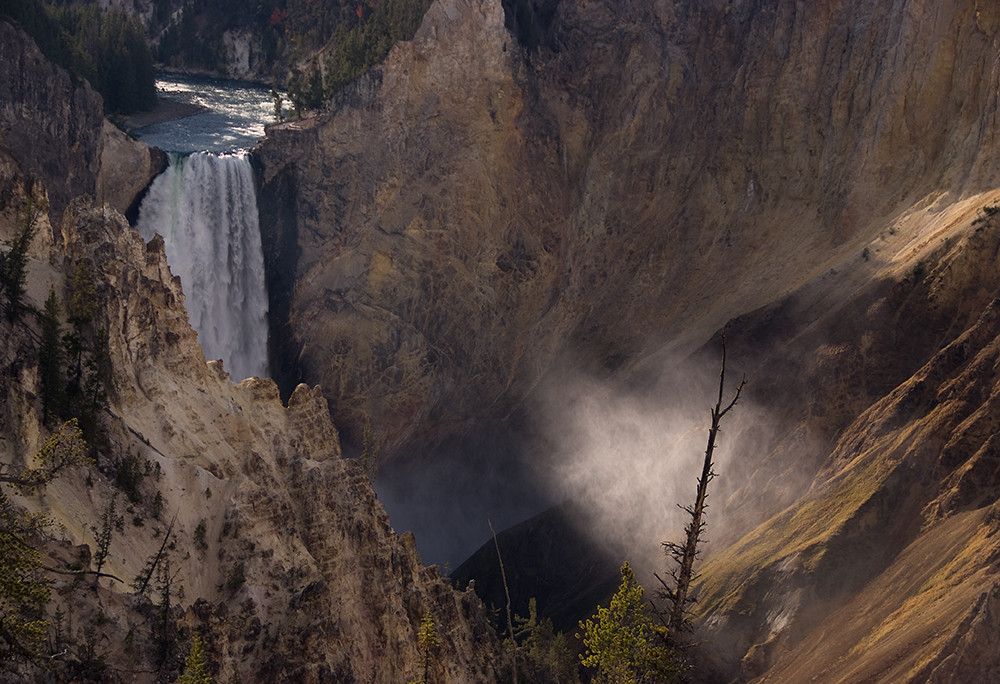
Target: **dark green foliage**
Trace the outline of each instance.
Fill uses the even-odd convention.
[[[275,121],[280,122],[284,120],[283,107],[283,98],[281,94],[272,88],[271,93],[274,109],[274,115]]]
[[[156,573],[157,588],[159,593],[159,603],[155,604],[156,614],[153,629],[154,642],[156,646],[156,662],[161,666],[167,662],[172,656],[176,647],[176,626],[171,617],[172,602],[176,594],[174,587],[174,576],[171,571],[170,559],[168,554],[164,554],[157,566]]]
[[[318,108],[322,103],[324,98],[322,73],[315,59],[314,59],[305,73],[293,68],[288,84],[288,90],[295,112],[300,113],[304,110]]]
[[[102,516],[100,528],[94,528],[96,549],[93,558],[97,572],[100,573],[108,557],[115,528],[122,524],[122,518],[116,515],[117,496],[113,495]]]
[[[137,454],[127,453],[115,461],[115,486],[125,493],[129,501],[134,504],[141,503],[142,499],[140,488],[144,479],[153,473],[153,465],[147,460],[142,458]]]
[[[4,296],[4,314],[9,321],[18,321],[28,307],[23,302],[26,289],[28,256],[28,248],[36,233],[37,221],[47,208],[46,203],[29,198],[21,213],[21,228],[15,236],[8,251],[0,255],[0,291]]]
[[[36,42],[48,59],[66,69],[76,79],[85,79],[102,95],[106,112],[126,114],[149,109],[156,105],[155,70],[152,54],[143,29],[138,20],[115,8],[102,12],[96,3],[87,5],[48,5],[39,0],[0,0],[0,16],[7,16],[20,25]]]
[[[229,592],[234,593],[240,589],[244,585],[246,580],[245,573],[245,568],[243,562],[237,562],[232,565],[227,572],[225,583],[225,587]]]
[[[54,291],[50,291],[39,319],[41,334],[39,352],[39,378],[43,410],[43,420],[46,424],[54,415],[62,415],[65,407],[65,399],[63,375],[63,350],[61,344],[61,328],[59,320],[62,311]]]
[[[126,113],[151,109],[156,105],[155,72],[152,55],[143,30],[136,20],[119,11],[111,9],[104,14],[101,24],[97,57],[98,82],[97,87],[104,97],[106,111]]]
[[[88,260],[82,258],[77,263],[70,285],[71,293],[68,309],[68,320],[73,326],[81,329],[91,323],[97,308],[96,295]]]
[[[1000,200],[991,203],[980,208],[978,212],[977,218],[973,220],[973,225],[990,223],[993,218],[1000,214]]]
[[[249,28],[260,40],[261,54],[254,54],[269,68],[279,60],[284,33],[283,22],[274,23],[271,19],[275,11],[285,4],[284,0],[276,0],[272,3],[243,0],[214,0],[210,3],[199,0],[187,0],[177,14],[179,21],[169,10],[166,3],[160,3],[150,20],[150,35],[158,36],[155,59],[168,67],[206,69],[212,71],[223,71],[225,57],[222,36],[228,30]],[[311,2],[304,0],[311,5],[322,6],[327,2]]]
[[[73,647],[71,657],[67,659],[67,674],[71,676],[73,681],[95,682],[106,681],[108,665],[105,652],[99,649],[100,638],[105,635],[98,633],[94,626],[90,625],[81,630]]]
[[[430,5],[430,0],[387,0],[357,7],[361,8],[360,16],[355,24],[341,23],[334,37],[333,49],[326,64],[325,97],[329,97],[372,67],[382,62],[393,46],[400,41],[412,39]],[[289,86],[289,95],[294,97]]]
[[[40,555],[31,542],[44,532],[44,519],[23,513],[12,505],[4,489],[0,487],[0,680],[8,681],[2,674],[9,664],[40,661],[44,637],[48,627],[45,611],[49,598],[49,584],[43,576]],[[70,421],[50,437],[36,455],[33,464],[26,467],[21,473],[13,474],[0,466],[0,483],[13,486],[17,491],[30,492],[42,488],[62,470],[85,462],[86,448],[74,423]]]
[[[58,355],[65,368],[59,370],[63,378],[57,395],[47,390],[43,373],[43,403],[47,411],[53,409],[62,419],[77,418],[84,435],[97,454],[104,442],[99,417],[107,401],[112,374],[108,334],[106,329],[93,330],[93,320],[97,310],[96,292],[87,260],[80,260],[70,283],[68,319],[72,328],[62,336],[62,350]],[[47,336],[47,325],[53,328],[52,321],[58,322],[58,314],[54,317],[44,313],[41,319],[43,334],[42,356],[57,356]],[[57,398],[58,402],[45,401],[50,396]],[[47,368],[40,358],[40,370]]]
[[[177,684],[212,684],[216,681],[210,676],[203,642],[199,634],[195,632],[192,637],[192,644],[188,655],[185,660],[184,672],[177,680]]]
[[[41,656],[41,650],[47,626],[44,609],[49,599],[48,584],[41,575],[41,562],[38,552],[27,543],[27,537],[32,533],[31,524],[13,506],[0,488],[0,675],[9,663],[37,661]]]
[[[572,684],[579,681],[576,659],[568,644],[565,634],[555,632],[551,619],[538,619],[536,600],[532,597],[529,601],[529,618],[518,616],[514,619],[519,624],[515,632],[518,642],[515,654],[515,665],[518,671],[518,681],[526,681],[535,684]]]
[[[206,519],[200,519],[194,531],[193,536],[195,547],[200,551],[205,551],[208,547],[206,540]]]
[[[431,662],[431,658],[438,648],[440,644],[437,632],[436,624],[429,610],[422,618],[418,634],[418,639],[422,653],[422,677],[419,684],[429,684],[429,675]]]

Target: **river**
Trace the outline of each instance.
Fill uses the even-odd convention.
[[[221,359],[234,382],[250,376],[268,376],[268,306],[254,174],[246,151],[264,136],[264,126],[274,114],[269,90],[248,84],[165,75],[156,83],[162,97],[198,107],[199,113],[135,129],[132,133],[140,140],[170,152],[170,166],[154,180],[140,207],[136,226],[146,241],[161,234],[170,270],[181,279],[188,316],[207,359]]]
[[[221,153],[250,149],[264,136],[264,125],[274,121],[274,105],[269,89],[255,84],[188,76],[164,74],[158,77],[156,84],[159,98],[188,105],[189,111],[199,108],[198,113],[133,129],[130,133],[139,140],[167,151],[185,153],[203,151]]]

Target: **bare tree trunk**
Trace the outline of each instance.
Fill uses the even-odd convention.
[[[496,534],[490,520],[487,521],[494,541],[497,553],[499,565],[507,602],[506,609],[508,627],[513,653],[515,654],[513,666],[513,684],[518,684],[517,671],[517,645],[514,633],[512,619],[512,606],[503,563]]]
[[[695,576],[693,571],[694,563],[698,555],[698,546],[701,535],[705,528],[704,515],[707,504],[707,490],[709,482],[716,476],[713,470],[713,457],[722,418],[735,406],[746,383],[746,378],[742,379],[732,400],[723,408],[723,401],[726,366],[726,355],[725,340],[723,337],[723,350],[717,402],[711,413],[712,419],[701,475],[697,483],[697,491],[694,505],[681,507],[690,515],[690,521],[685,530],[686,536],[685,543],[663,542],[664,549],[675,562],[677,567],[670,572],[674,583],[672,589],[659,575],[655,576],[665,588],[659,593],[667,602],[667,609],[660,614],[671,637],[679,633],[686,623],[690,586]]]

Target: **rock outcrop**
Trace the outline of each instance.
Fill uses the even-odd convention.
[[[283,365],[322,385],[351,436],[368,414],[396,447],[431,443],[445,431],[460,430],[515,406],[559,355],[573,352],[591,369],[614,369],[662,349],[689,353],[729,319],[777,300],[850,259],[863,279],[872,273],[854,258],[908,206],[987,190],[996,172],[991,121],[997,111],[994,9],[971,0],[948,6],[906,2],[906,9],[857,0],[806,13],[793,2],[765,6],[755,2],[606,2],[510,3],[505,16],[500,0],[441,0],[432,7],[414,41],[396,47],[386,63],[339,97],[330,113],[273,127],[257,155],[263,174],[262,204],[282,207],[271,224],[272,270],[296,272],[294,287],[279,288],[272,311],[288,310]],[[507,30],[520,5],[539,7],[529,25]],[[850,272],[826,285],[839,288]]]
[[[0,91],[5,95],[0,101],[0,144],[9,151],[25,173],[32,174],[44,183],[51,206],[51,215],[56,221],[71,199],[84,193],[97,197],[124,213],[149,183],[166,165],[166,157],[159,151],[132,140],[104,119],[102,99],[87,83],[75,83],[64,70],[47,61],[29,36],[5,20],[0,22]]]
[[[433,616],[442,640],[431,667],[439,681],[488,682],[496,677],[497,642],[476,596],[457,592],[434,569],[421,566],[411,536],[397,538],[358,461],[343,459],[325,399],[319,391],[301,385],[283,407],[273,381],[251,378],[235,386],[218,362],[206,363],[185,315],[179,280],[170,274],[160,240],[146,244],[117,211],[94,208],[83,198],[72,201],[63,218],[62,241],[47,260],[58,267],[54,273],[42,263],[33,266],[32,294],[51,283],[67,302],[66,281],[81,260],[88,261],[98,304],[94,325],[109,332],[108,350],[113,373],[102,441],[97,444],[97,466],[61,477],[47,487],[43,497],[21,500],[29,509],[46,511],[61,528],[64,541],[95,547],[96,530],[129,462],[138,474],[127,492],[129,525],[115,533],[103,571],[127,581],[139,575],[170,534],[169,563],[176,627],[173,649],[158,661],[157,621],[146,618],[159,600],[149,584],[152,601],[120,584],[96,584],[93,593],[76,585],[58,586],[55,604],[100,636],[104,657],[120,678],[144,680],[143,672],[167,674],[179,665],[193,630],[201,634],[217,677],[259,681],[405,681],[419,677],[422,655],[416,634],[425,613]],[[3,441],[4,463],[26,462],[48,430],[41,425],[32,323],[2,321],[5,352],[3,433],[20,439]],[[52,541],[48,558],[58,571],[63,547]]]

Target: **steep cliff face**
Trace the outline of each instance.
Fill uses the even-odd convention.
[[[0,484],[19,508],[47,515],[53,524],[28,541],[40,551],[52,597],[42,617],[49,620],[45,658],[55,677],[109,681],[173,681],[197,632],[204,640],[210,670],[220,681],[397,682],[420,678],[426,660],[417,634],[424,616],[434,619],[440,643],[431,655],[429,676],[440,682],[493,682],[501,665],[498,642],[474,593],[454,591],[435,569],[421,565],[411,535],[396,536],[359,463],[341,458],[338,434],[320,389],[300,385],[283,406],[274,382],[253,378],[235,386],[217,361],[207,364],[187,319],[180,280],[170,273],[160,239],[145,243],[110,202],[113,196],[124,210],[148,171],[141,163],[151,152],[113,131],[99,115],[100,103],[86,87],[71,87],[66,76],[40,60],[33,45],[5,23],[0,23],[2,50],[21,49],[3,62],[14,99],[3,99],[5,132],[0,140],[0,250],[5,256],[35,207],[49,203],[52,210],[35,217],[37,234],[28,251],[25,309],[21,318],[1,317],[0,470],[7,477],[27,466],[60,421],[42,419],[47,396],[40,372],[40,312],[50,291],[60,300],[62,333],[71,327],[66,308],[91,300],[94,319],[81,325],[85,361],[106,352],[111,373],[106,383],[107,401],[94,389],[96,423],[88,429],[94,463],[64,473],[35,495]],[[2,681],[20,681],[38,670],[18,670],[5,660],[0,666]],[[100,562],[102,519],[112,511],[109,543]],[[70,282],[85,262],[93,291]],[[61,379],[68,384],[75,362],[65,356]],[[38,133],[37,149],[23,144]],[[87,194],[95,192],[108,200],[97,203]],[[0,297],[9,296],[6,274]],[[102,194],[102,180],[116,185]]]
[[[915,203],[986,190],[994,175],[992,118],[996,110],[995,9],[970,1],[950,5],[841,2],[807,13],[795,3],[551,3],[544,20],[514,32],[535,38],[539,47],[526,53],[506,26],[499,1],[436,3],[414,41],[396,48],[385,65],[340,98],[329,115],[273,128],[259,153],[264,175],[263,203],[285,187],[296,187],[295,209],[276,224],[274,234],[297,242],[297,257],[273,266],[296,269],[295,291],[288,290],[290,340],[283,350],[288,364],[296,361],[304,377],[320,380],[352,435],[365,412],[386,429],[394,445],[418,443],[441,431],[441,417],[457,427],[519,400],[558,354],[572,350],[593,368],[613,368],[659,349],[690,351],[730,318],[774,301],[855,257],[901,212]],[[866,278],[875,265],[850,264]]]
[[[416,633],[424,614],[433,616],[442,639],[431,668],[440,681],[477,682],[495,679],[497,642],[473,593],[457,593],[435,570],[422,567],[410,536],[398,539],[358,462],[342,459],[337,434],[320,390],[299,386],[284,407],[273,382],[254,378],[234,386],[218,362],[206,363],[185,315],[179,280],[170,274],[160,241],[145,243],[118,212],[72,201],[62,223],[62,240],[43,261],[32,263],[29,287],[34,306],[50,284],[68,302],[65,282],[82,259],[90,265],[98,305],[94,326],[108,330],[113,377],[97,464],[56,479],[40,497],[21,498],[23,506],[47,512],[60,527],[62,542],[48,541],[46,561],[57,570],[88,568],[91,552],[72,551],[68,545],[88,544],[94,551],[102,514],[115,496],[129,521],[114,534],[103,572],[125,579],[125,585],[102,580],[92,591],[75,584],[57,584],[54,605],[73,615],[77,625],[98,635],[99,650],[118,678],[151,679],[177,670],[194,630],[202,635],[216,676],[251,681],[405,681],[419,676],[422,656]],[[3,463],[26,463],[48,433],[41,425],[34,324],[2,321],[7,372],[3,373]],[[149,599],[127,585],[166,544],[174,607],[165,616],[155,576],[149,586]],[[126,502],[113,485],[121,487],[125,471],[133,475]],[[172,645],[165,654],[159,623],[166,618]],[[83,637],[71,631],[62,635],[72,652]],[[5,239],[19,224],[10,220],[3,225]],[[4,179],[10,188],[22,187],[16,175]],[[16,200],[7,205],[16,219]]]
[[[983,421],[990,413],[995,240],[993,223],[972,225],[979,209],[996,199],[1000,8],[977,0],[876,2],[847,0],[806,8],[798,2],[519,2],[438,0],[414,39],[317,117],[273,127],[257,154],[263,176],[262,203],[284,208],[271,224],[272,270],[296,273],[276,295],[287,310],[284,367],[320,383],[351,436],[367,415],[385,431],[397,456],[511,414],[563,363],[648,388],[666,365],[687,359],[729,322],[730,354],[752,376],[746,399],[765,420],[720,490],[719,513],[732,522],[718,538],[718,558],[706,567],[700,615],[718,656],[711,666],[720,679],[769,677],[778,682],[839,675],[848,661],[860,680],[959,680],[974,655],[989,651],[995,567],[992,434]],[[941,549],[940,561],[912,569],[927,545]],[[776,516],[742,540],[750,526]],[[832,638],[841,623],[851,635]]]
[[[996,585],[997,542],[994,531],[996,488],[992,440],[993,368],[997,294],[1000,287],[993,264],[999,243],[995,219],[974,223],[975,211],[957,212],[943,218],[951,230],[947,238],[937,239],[904,278],[872,289],[812,329],[803,325],[786,338],[785,313],[773,309],[748,317],[750,323],[776,328],[784,358],[803,360],[779,376],[779,359],[755,370],[766,379],[752,396],[789,422],[782,438],[733,498],[764,511],[789,498],[784,483],[807,477],[798,500],[731,546],[717,547],[703,568],[705,580],[698,608],[718,671],[756,681],[960,681],[969,677],[995,678],[999,663],[984,655],[992,642],[985,624]],[[802,403],[808,411],[791,411],[785,404]],[[973,660],[980,672],[972,676],[968,669]],[[740,453],[738,459],[756,460],[752,453]]]
[[[0,90],[5,94],[0,103],[0,144],[11,153],[24,171],[35,176],[44,183],[51,206],[50,214],[56,221],[72,198],[82,194],[100,197],[120,211],[125,212],[152,178],[165,168],[166,160],[163,154],[131,139],[104,120],[101,97],[85,83],[74,83],[64,70],[48,62],[27,34],[5,21],[0,21]]]

